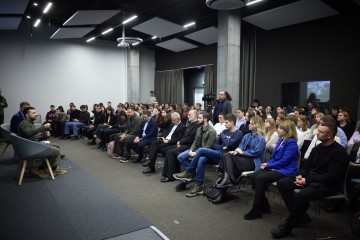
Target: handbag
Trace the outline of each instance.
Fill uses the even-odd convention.
[[[204,197],[205,195],[209,201],[211,201],[215,199],[220,193],[220,189],[216,188],[216,184],[212,184],[214,185],[210,185],[206,187],[203,193]]]

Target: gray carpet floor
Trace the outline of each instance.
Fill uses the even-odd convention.
[[[62,140],[52,139],[52,141],[60,144],[63,153],[84,171],[109,189],[115,195],[155,226],[170,239],[272,239],[270,232],[272,228],[283,222],[287,214],[286,209],[280,203],[278,195],[275,191],[274,198],[271,202],[272,214],[264,215],[264,218],[251,221],[244,220],[243,216],[250,210],[252,197],[251,191],[247,192],[237,190],[232,193],[230,201],[219,205],[213,205],[202,196],[198,196],[191,198],[185,196],[186,192],[176,192],[175,187],[178,182],[162,183],[159,180],[161,176],[161,162],[155,174],[146,175],[142,174],[143,167],[139,164],[130,163],[122,163],[106,156],[106,153],[97,150],[95,146],[86,146],[86,139],[75,140]],[[345,234],[349,232],[348,216],[345,212],[335,213],[328,213],[323,210],[319,224],[319,234],[332,233]],[[287,239],[313,239],[315,235],[315,220],[301,228],[294,229],[291,235]],[[216,173],[208,170],[205,176],[205,183],[210,184],[217,179]],[[312,216],[316,215],[312,206],[308,213]],[[269,192],[269,197],[273,199],[273,194]],[[51,181],[40,179],[38,181]],[[15,181],[13,187],[17,187]],[[4,145],[0,145],[0,150]],[[6,154],[11,154],[9,150]]]

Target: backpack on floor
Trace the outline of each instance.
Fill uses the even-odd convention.
[[[114,141],[112,141],[108,143],[107,146],[107,155],[110,157],[112,157],[113,153],[114,143]]]

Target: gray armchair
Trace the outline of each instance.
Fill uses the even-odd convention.
[[[11,142],[11,138],[10,123],[3,123],[5,124],[1,124],[1,133],[4,139],[6,145],[5,146],[3,150],[0,155],[0,159],[1,159],[9,146],[10,146]]]
[[[18,170],[21,166],[21,171],[18,184],[20,186],[22,183],[23,178],[27,163],[29,161],[37,159],[44,159],[49,172],[51,176],[51,179],[55,179],[54,176],[52,169],[48,160],[49,159],[47,158],[52,156],[52,151],[50,147],[44,144],[43,144],[28,140],[29,139],[22,138],[12,133],[11,134],[11,140],[13,145],[14,151],[16,155],[20,161]]]

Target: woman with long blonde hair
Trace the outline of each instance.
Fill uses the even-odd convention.
[[[275,146],[279,138],[279,136],[276,130],[276,124],[275,120],[271,118],[267,118],[266,120],[265,118],[264,128],[265,126],[266,140],[266,148],[271,148],[272,150]]]
[[[239,145],[234,151],[230,151],[224,154],[219,164],[219,171],[223,173],[223,178],[218,181],[217,188],[227,188],[231,186],[240,182],[242,172],[247,171],[251,171],[255,170],[260,169],[263,158],[263,154],[266,146],[266,142],[264,136],[265,135],[263,119],[259,116],[255,116],[250,119],[249,127],[250,133],[246,134],[241,141]]]
[[[262,213],[271,213],[271,209],[265,194],[265,192],[269,183],[276,182],[280,179],[290,176],[295,176],[298,172],[298,156],[297,133],[294,122],[289,120],[285,120],[280,123],[277,131],[280,137],[273,151],[272,158],[267,162],[261,164],[261,168],[250,175],[255,191],[252,210],[243,217],[247,220],[253,220],[258,218],[262,218]]]

